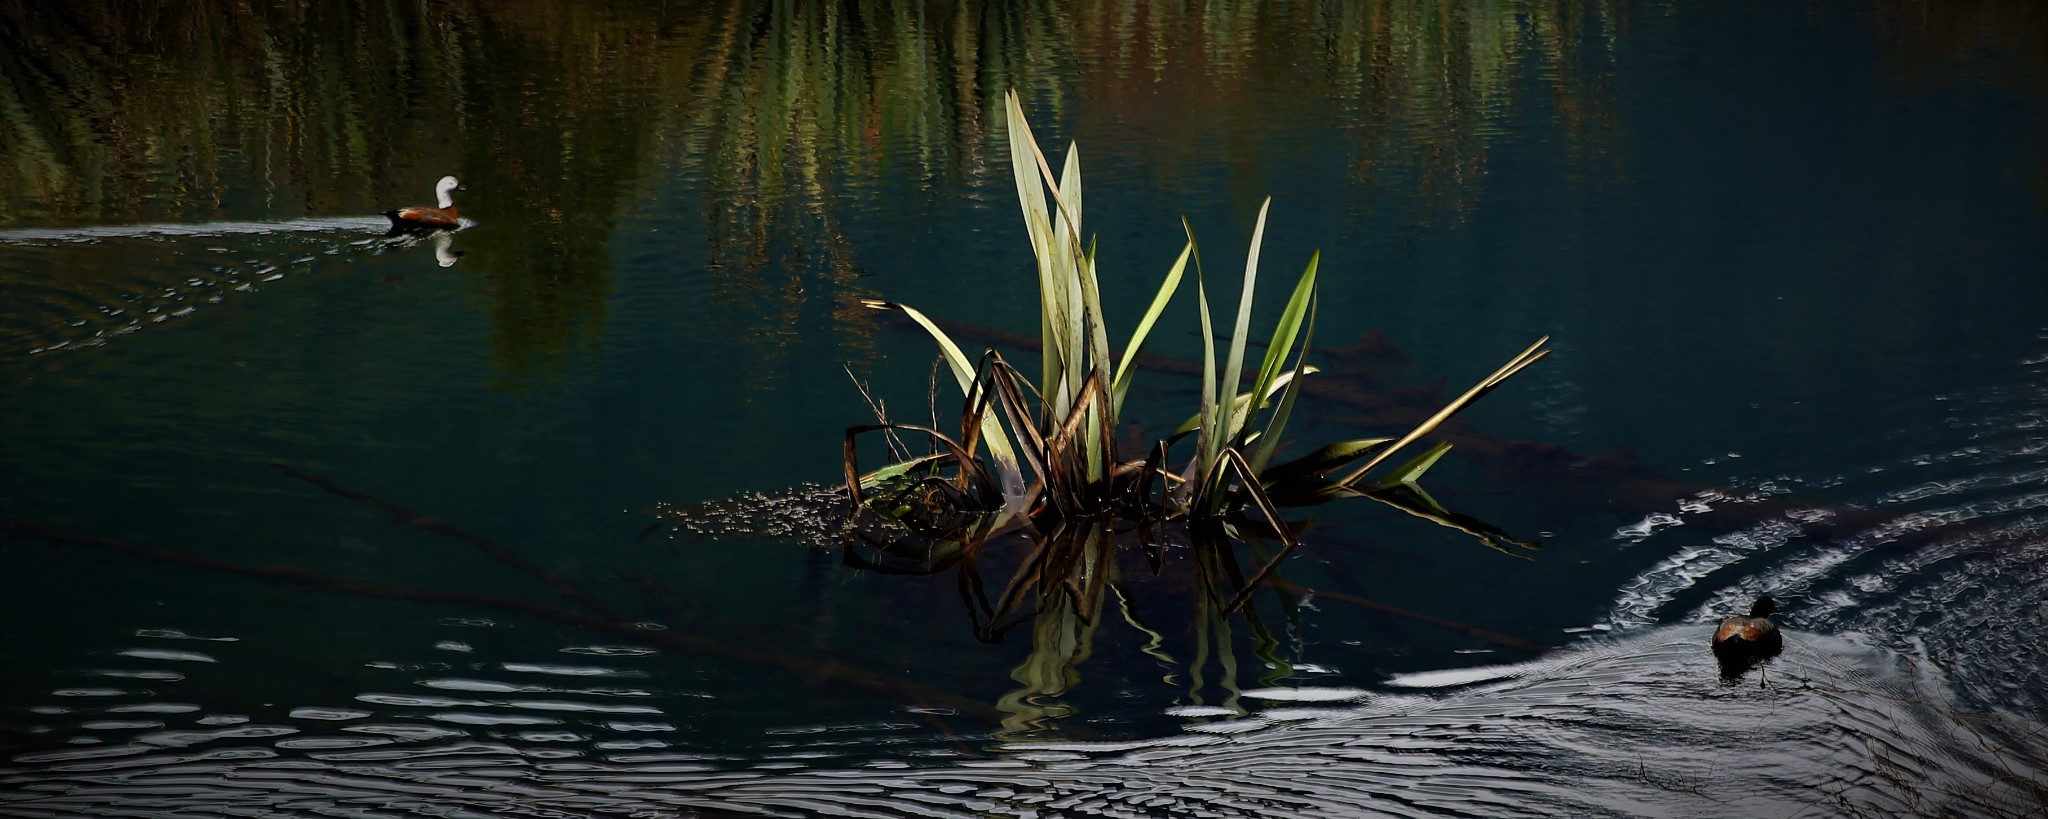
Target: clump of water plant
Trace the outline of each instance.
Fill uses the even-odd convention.
[[[1216,520],[1254,508],[1276,521],[1275,500],[1295,505],[1381,491],[1434,507],[1414,483],[1449,447],[1441,443],[1371,483],[1365,480],[1379,465],[1548,352],[1542,339],[1401,437],[1339,441],[1284,463],[1271,463],[1300,391],[1315,323],[1317,255],[1309,258],[1246,392],[1241,392],[1260,252],[1270,201],[1262,206],[1255,226],[1229,345],[1219,363],[1200,255],[1192,234],[1118,357],[1112,355],[1100,300],[1093,245],[1082,240],[1083,199],[1077,146],[1072,146],[1056,179],[1012,91],[1006,101],[1013,174],[1035,259],[1041,308],[1041,369],[1037,385],[993,349],[971,360],[933,320],[907,305],[871,300],[870,307],[901,311],[932,334],[965,398],[957,437],[930,427],[881,421],[848,430],[845,462],[848,487],[859,506],[933,535],[965,528],[1107,514],[1144,519]],[[1114,433],[1146,340],[1183,280],[1189,260],[1194,260],[1204,355],[1202,400],[1198,412],[1170,439],[1158,442],[1143,459],[1121,459]],[[859,473],[856,438],[873,431],[922,433],[934,443],[933,453],[912,458],[892,434],[897,461],[871,473]],[[1179,468],[1168,468],[1169,447],[1189,433],[1195,435],[1194,453]],[[1338,478],[1329,475],[1362,459],[1366,462]]]
[[[972,547],[996,532],[1016,528],[1049,532],[1066,522],[1104,518],[1239,527],[1255,518],[1287,545],[1247,586],[1246,593],[1295,545],[1295,533],[1282,521],[1279,506],[1319,503],[1342,497],[1369,497],[1473,534],[1499,549],[1516,540],[1443,510],[1416,482],[1450,447],[1442,442],[1389,470],[1375,471],[1458,412],[1547,354],[1542,338],[1403,436],[1334,441],[1294,459],[1273,462],[1305,379],[1317,371],[1307,361],[1316,326],[1318,253],[1311,255],[1255,368],[1247,358],[1255,288],[1270,199],[1262,206],[1255,224],[1227,346],[1219,355],[1200,254],[1193,232],[1118,353],[1104,322],[1093,241],[1083,241],[1083,199],[1078,148],[1071,143],[1058,176],[1036,142],[1014,90],[1007,97],[1008,141],[1020,206],[1035,256],[1041,320],[1041,360],[1036,383],[994,349],[970,358],[931,317],[900,303],[870,300],[870,308],[900,311],[930,333],[963,397],[957,433],[882,418],[847,430],[843,469],[856,516],[869,515],[939,549],[925,558]],[[1119,452],[1115,432],[1148,339],[1193,262],[1203,354],[1201,401],[1194,416],[1173,435],[1129,459]],[[861,436],[879,432],[889,441],[891,463],[863,473],[857,445]],[[903,432],[930,441],[928,453],[915,456],[903,442]],[[1192,450],[1173,463],[1174,446],[1192,435]]]
[[[1317,323],[1319,254],[1311,254],[1257,360],[1247,354],[1269,199],[1258,212],[1227,340],[1219,351],[1201,254],[1192,230],[1139,321],[1117,349],[1103,316],[1095,248],[1082,229],[1084,208],[1078,148],[1070,144],[1058,175],[1034,139],[1014,91],[1006,99],[1011,166],[1034,259],[1040,309],[1039,365],[1035,380],[993,348],[971,358],[938,321],[902,303],[871,301],[869,307],[900,312],[929,333],[940,349],[928,426],[893,421],[871,395],[878,421],[848,428],[844,445],[844,477],[853,512],[844,557],[853,566],[889,573],[955,574],[976,638],[990,644],[1028,623],[1032,652],[1011,674],[1019,686],[999,701],[1006,733],[1036,730],[1071,710],[1057,698],[1079,680],[1078,668],[1091,654],[1096,623],[1114,613],[1152,640],[1144,652],[1187,671],[1193,700],[1203,697],[1203,670],[1214,657],[1224,690],[1237,690],[1229,618],[1242,611],[1270,685],[1290,673],[1252,597],[1259,588],[1279,588],[1278,613],[1298,620],[1298,588],[1278,579],[1278,568],[1299,545],[1300,525],[1284,520],[1279,509],[1362,496],[1466,533],[1503,552],[1535,547],[1479,521],[1447,511],[1417,484],[1450,447],[1440,442],[1396,466],[1393,458],[1501,383],[1547,354],[1541,339],[1403,435],[1331,442],[1293,459],[1281,459],[1283,435],[1313,368],[1308,362]],[[1121,452],[1116,432],[1148,341],[1193,264],[1202,353],[1200,400],[1185,425],[1138,452]],[[1161,635],[1137,614],[1121,556],[1141,551],[1155,577],[1169,569],[1163,554],[1178,547],[1192,558],[1174,565],[1194,593],[1195,652],[1177,661],[1163,653]],[[939,367],[961,390],[957,428],[942,431],[937,417]],[[878,469],[862,471],[859,442],[878,436],[888,443],[889,461]],[[984,564],[1011,567],[998,588],[983,582]],[[1019,549],[987,548],[1006,533]],[[921,438],[928,444],[922,455],[904,441]],[[1241,554],[1249,554],[1254,570],[1240,567]]]

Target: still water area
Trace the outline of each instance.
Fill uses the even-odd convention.
[[[428,3],[140,4],[0,3],[0,815],[11,817],[1303,816],[2041,816],[2048,807],[2048,217],[2048,10],[2029,3],[1087,3]],[[1423,483],[1463,529],[1360,498],[1289,511],[1303,541],[1238,611],[1222,603],[1276,551],[1253,541],[1220,558],[1182,541],[1148,550],[1127,530],[1091,540],[1087,573],[992,624],[988,602],[1030,566],[1021,536],[938,571],[910,571],[843,536],[842,441],[882,403],[895,420],[948,427],[960,404],[925,332],[864,299],[906,302],[1036,374],[1039,303],[1008,152],[1004,97],[1013,88],[1055,162],[1077,143],[1110,336],[1127,338],[1193,229],[1212,307],[1229,317],[1258,209],[1270,195],[1252,337],[1265,339],[1300,270],[1320,251],[1313,363],[1287,436],[1292,446],[1404,432],[1541,335],[1555,352],[1441,428],[1453,447]],[[1166,436],[1199,407],[1203,339],[1190,280],[1162,316],[1116,432],[1141,444]],[[1740,675],[1719,673],[1708,635],[1762,593],[1778,601],[1785,653]],[[383,210],[429,203],[442,176],[461,177],[459,232],[388,238]]]

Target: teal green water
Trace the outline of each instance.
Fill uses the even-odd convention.
[[[150,796],[147,782],[90,797],[93,766],[151,773],[240,759],[399,770],[451,758],[446,805],[489,791],[490,750],[536,764],[808,769],[771,791],[862,765],[1032,759],[1014,741],[1147,742],[1291,701],[1277,687],[1372,703],[1401,675],[1524,662],[1529,650],[1659,626],[1700,627],[1770,591],[1812,646],[1799,668],[1920,666],[1960,711],[2040,719],[2048,484],[2048,109],[2041,10],[2022,4],[1674,8],[1647,4],[1310,6],[768,4],[561,10],[545,4],[371,4],[238,12],[93,6],[0,9],[0,568],[0,779],[20,809],[67,816]],[[1398,431],[1514,353],[1544,334],[1557,352],[1462,416],[1428,487],[1446,505],[1544,545],[1523,559],[1371,503],[1324,506],[1284,577],[1324,595],[1261,594],[1250,617],[1205,618],[1179,552],[1158,578],[1134,549],[1120,561],[1124,591],[1062,655],[1021,627],[994,645],[975,640],[956,578],[864,573],[786,529],[821,527],[815,488],[838,481],[843,430],[872,418],[847,370],[903,417],[924,417],[930,340],[858,302],[887,297],[989,332],[1036,336],[1036,300],[1002,133],[1002,92],[1017,86],[1046,146],[1078,142],[1112,333],[1127,334],[1193,225],[1214,291],[1234,284],[1259,202],[1273,196],[1259,296],[1268,322],[1311,253],[1321,250],[1320,379],[1292,433],[1302,442]],[[466,227],[442,245],[383,241],[380,210],[427,201],[441,174],[461,176]],[[1192,412],[1199,384],[1184,374],[1146,372],[1129,413],[1142,431],[1161,434]],[[1557,751],[1554,769],[1512,753],[1487,763],[1546,782],[1612,775],[1563,751],[1594,740],[1536,724],[1530,743]],[[754,513],[717,537],[658,529],[653,507],[735,500]],[[1849,736],[1829,754],[1786,763],[1788,788],[1877,777]],[[1192,292],[1185,287],[1154,339],[1162,355],[1200,357]],[[1609,695],[1688,678],[1679,652],[1656,648]],[[1547,721],[1601,691],[1599,669],[1568,687],[1535,686]],[[1593,810],[1701,810],[1672,787]],[[1444,797],[1450,813],[1514,812],[1479,785]],[[1056,692],[1020,679],[1031,656],[1067,658]],[[1286,747],[1281,719],[1245,721],[1247,747]],[[625,815],[631,804],[533,801],[522,805]],[[1373,810],[1426,814],[1437,803],[1380,794]],[[1725,691],[1705,679],[1678,699],[1708,710]],[[982,566],[996,592],[1014,568],[1014,551]],[[1488,694],[1470,707],[1499,718],[1521,701]],[[1344,813],[1355,792],[1288,810]],[[244,800],[294,816],[289,791]]]

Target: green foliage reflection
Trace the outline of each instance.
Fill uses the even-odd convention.
[[[486,279],[498,366],[515,381],[546,375],[602,335],[614,223],[628,199],[671,179],[701,188],[710,247],[710,298],[731,314],[787,326],[823,319],[854,358],[873,348],[874,315],[859,307],[861,255],[845,215],[881,196],[922,196],[922,183],[999,177],[1003,89],[1016,86],[1033,109],[1084,134],[1135,128],[1192,135],[1145,146],[1156,186],[1174,194],[1194,183],[1174,170],[1198,155],[1228,157],[1224,184],[1247,215],[1273,186],[1262,178],[1294,122],[1322,120],[1347,143],[1356,202],[1398,202],[1421,223],[1463,220],[1479,202],[1506,117],[1544,117],[1581,174],[1624,174],[1628,143],[1610,79],[1639,11],[1612,0],[1449,4],[1403,0],[1347,4],[1104,2],[717,2],[697,4],[554,4],[534,0],[243,4],[78,1],[0,5],[0,226],[244,219],[370,213],[418,198],[439,175],[456,171],[478,191],[467,212],[514,240],[474,251],[462,270]],[[1967,2],[1933,15],[1914,2],[1886,2],[1852,10],[1819,3],[1822,13],[1855,15],[1898,77],[1911,82],[1951,81],[1964,61],[1990,55],[2035,67],[2044,61],[2038,10],[2022,4]],[[787,356],[780,333],[754,341],[765,366]],[[1997,73],[2038,98],[2046,71]]]

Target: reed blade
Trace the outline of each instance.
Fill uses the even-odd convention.
[[[1282,540],[1284,547],[1250,579],[1244,583],[1237,594],[1224,608],[1225,615],[1237,611],[1277,568],[1299,545],[1299,540],[1280,515],[1274,504],[1259,485],[1248,461],[1235,449],[1226,450],[1226,461],[1236,472],[1248,495],[1272,529]]]
[[[1197,299],[1203,343],[1202,383],[1200,416],[1203,420],[1198,429],[1197,444],[1197,457],[1190,463],[1178,495],[1186,501],[1200,495],[1198,487],[1206,482],[1219,449],[1214,446],[1218,433],[1213,422],[1217,412],[1217,381],[1213,330],[1199,250],[1194,240],[1191,229],[1183,218],[1184,228],[1188,230],[1190,245],[1196,248],[1194,255],[1197,281]]]
[[[1268,467],[1261,476],[1268,486],[1291,481],[1319,478],[1393,441],[1394,437],[1377,437],[1334,442],[1321,447],[1302,457]]]
[[[1010,445],[1000,422],[993,413],[984,413],[980,423],[980,437],[985,440],[992,458],[996,463],[1007,506],[1021,506],[1026,493],[1020,465],[1016,454]],[[976,367],[945,332],[920,311],[898,303],[865,298],[861,304],[873,309],[901,311],[926,330],[938,344],[963,393],[971,398],[976,392]]]
[[[1261,367],[1255,382],[1254,392],[1261,392],[1279,376],[1302,326],[1309,303],[1316,291],[1316,280],[1320,256],[1318,251],[1313,254],[1286,305],[1262,360]]]
[[[1365,464],[1342,478],[1339,483],[1354,486],[1358,480],[1400,449],[1431,432],[1454,415],[1514,375],[1548,355],[1550,351],[1541,349],[1550,337],[1544,336],[1445,407],[1375,456]]]
[[[1124,349],[1123,359],[1117,367],[1112,394],[1113,413],[1120,417],[1125,397],[1134,379],[1137,364],[1151,330],[1176,292],[1193,249],[1191,241],[1183,250],[1173,265]]]
[[[1420,455],[1399,467],[1381,483],[1385,486],[1407,484],[1412,485],[1417,484],[1424,473],[1453,447],[1449,442],[1439,442]]]
[[[1514,537],[1496,526],[1464,514],[1453,512],[1445,508],[1418,485],[1410,483],[1398,483],[1391,486],[1375,488],[1358,494],[1411,515],[1472,537],[1486,547],[1506,555],[1522,559],[1532,559],[1530,555],[1516,551],[1514,547],[1529,551],[1541,550],[1541,544]]]
[[[1037,267],[1038,288],[1041,304],[1042,378],[1040,382],[1047,389],[1053,389],[1065,356],[1066,299],[1051,274],[1050,262],[1055,256],[1052,223],[1038,169],[1039,149],[1026,121],[1017,92],[1013,89],[1006,94],[1006,123],[1013,176],[1029,238],[1032,244]],[[1060,402],[1053,396],[1047,395],[1048,408]]]
[[[950,453],[935,453],[886,465],[860,476],[858,484],[865,490],[871,490],[883,482],[903,478],[914,470],[925,467],[937,467],[953,458]]]
[[[1309,269],[1303,278],[1307,287],[1305,300],[1301,300],[1305,290],[1298,286],[1295,299],[1291,300],[1287,312],[1296,326],[1300,326],[1300,312],[1306,308],[1307,316],[1302,346],[1294,370],[1281,377],[1287,381],[1278,407],[1270,419],[1262,438],[1254,447],[1250,466],[1255,475],[1262,473],[1277,448],[1286,425],[1290,419],[1303,379],[1310,369],[1307,360],[1313,341],[1316,300],[1313,287],[1316,260],[1312,258]],[[1293,329],[1288,329],[1286,344],[1291,347],[1293,341]],[[1289,323],[1288,317],[1283,317],[1283,324]],[[1282,334],[1276,332],[1276,342]]]
[[[1275,397],[1294,382],[1297,374],[1293,371],[1284,372],[1269,385],[1260,400],[1256,409],[1246,410],[1253,396],[1252,392],[1240,393],[1232,399],[1232,412],[1238,414],[1254,414],[1270,405]],[[1201,427],[1205,415],[1198,413],[1192,415],[1173,431],[1171,438],[1176,439]],[[1306,366],[1299,371],[1301,375],[1313,374],[1322,371],[1316,366]]]
[[[1000,496],[997,487],[978,459],[961,444],[934,428],[917,425],[894,423],[878,423],[850,426],[845,434],[843,445],[843,465],[850,498],[855,506],[863,505],[864,499],[858,469],[857,436],[866,432],[892,429],[921,433],[929,436],[946,448],[962,470],[962,475],[977,492],[985,502]]]
[[[1263,202],[1257,218],[1249,249],[1229,352],[1225,360],[1221,388],[1227,394],[1234,394],[1239,389],[1257,279],[1257,265],[1271,201],[1270,196]],[[1226,404],[1213,420],[1222,437],[1212,437],[1209,446],[1212,464],[1219,459],[1223,447],[1236,437],[1242,425],[1242,416],[1235,407]]]

